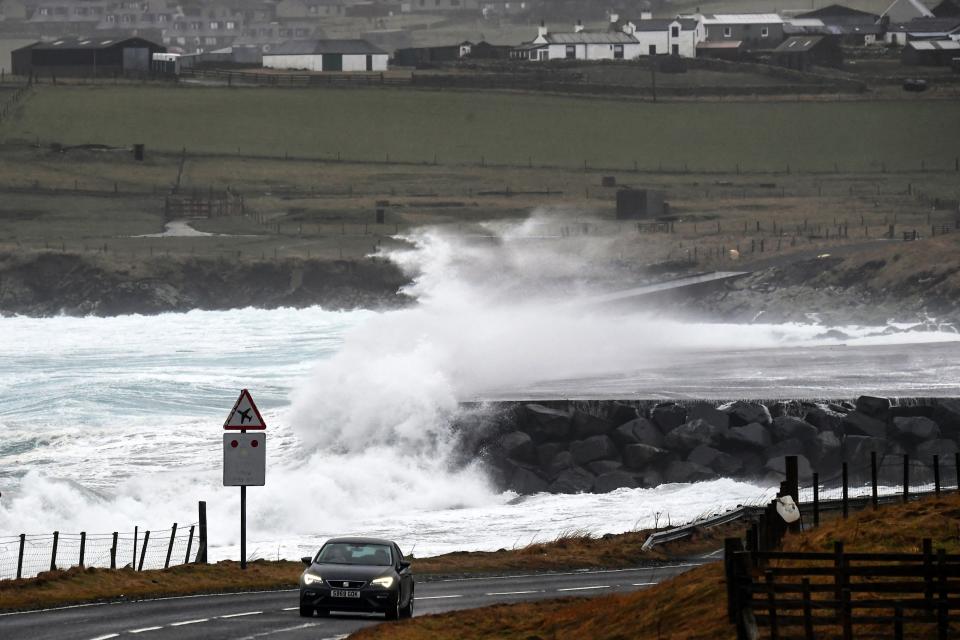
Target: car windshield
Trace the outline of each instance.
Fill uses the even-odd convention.
[[[329,543],[322,548],[318,554],[316,562],[326,564],[342,564],[388,566],[392,565],[392,555],[390,547],[386,545],[376,544]]]

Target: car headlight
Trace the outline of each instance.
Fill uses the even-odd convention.
[[[372,580],[371,585],[384,588],[389,588],[393,586],[395,579],[391,576],[385,576]]]
[[[324,579],[320,576],[315,574],[309,573],[303,573],[303,581],[305,585],[311,585],[317,583],[321,583]]]

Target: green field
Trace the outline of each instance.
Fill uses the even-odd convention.
[[[960,131],[956,102],[937,100],[826,102],[743,102],[651,103],[524,94],[367,89],[258,89],[64,86],[39,88],[17,116],[0,125],[0,139],[63,144],[96,143],[122,146],[142,141],[151,150],[257,154],[372,160],[454,163],[488,163],[607,167],[687,167],[691,170],[733,170],[738,162],[743,170],[804,170],[833,171],[836,162],[841,171],[918,168],[922,160],[928,168],[952,168]]]

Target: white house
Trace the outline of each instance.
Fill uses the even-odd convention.
[[[630,35],[620,32],[604,32],[587,31],[579,24],[574,27],[574,32],[551,33],[545,25],[539,26],[537,38],[515,50],[515,57],[524,57],[528,59],[541,61],[563,59],[590,60],[603,60],[634,59],[641,55],[645,55],[639,42]]]
[[[698,44],[706,39],[706,31],[704,25],[698,20],[691,18],[652,19],[645,12],[638,21],[628,21],[622,25],[623,32],[634,37],[640,44],[644,55],[662,55],[667,54],[685,57],[696,57],[696,48]]]
[[[268,68],[317,71],[351,72],[356,71],[386,71],[388,64],[388,54],[365,40],[311,40],[289,41],[263,52],[263,67]]]

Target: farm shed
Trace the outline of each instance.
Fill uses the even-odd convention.
[[[784,39],[784,21],[782,17],[774,13],[761,14],[755,13],[748,14],[721,14],[705,15],[702,22],[706,27],[706,41],[743,41],[749,49],[772,49],[779,45]]]
[[[904,65],[917,66],[950,66],[953,58],[960,58],[960,42],[948,39],[941,40],[921,40],[908,42],[904,47],[901,53],[901,61]]]
[[[697,57],[718,59],[730,61],[736,61],[740,60],[746,50],[743,41],[723,41],[719,42],[702,42],[697,45]]]
[[[50,42],[38,42],[13,51],[11,57],[14,75],[46,75],[84,77],[109,76],[149,72],[153,54],[167,52],[165,47],[141,38],[121,38],[98,36],[84,37],[63,37]]]
[[[773,56],[775,63],[781,66],[796,70],[805,71],[814,66],[832,67],[837,68],[841,67],[843,62],[843,53],[835,38],[824,36],[797,36],[786,39],[774,52]]]
[[[905,45],[908,41],[921,40],[960,39],[960,17],[946,18],[916,18],[906,23],[889,25],[887,33],[887,41],[894,44]]]
[[[654,218],[665,215],[669,212],[669,204],[665,202],[664,192],[658,190],[644,189],[621,188],[617,193],[616,200],[616,219],[631,219]]]
[[[384,51],[364,40],[351,39],[349,40],[316,40],[288,41],[263,53],[263,64],[265,68],[336,72],[373,71],[386,71],[388,64],[388,54]]]

